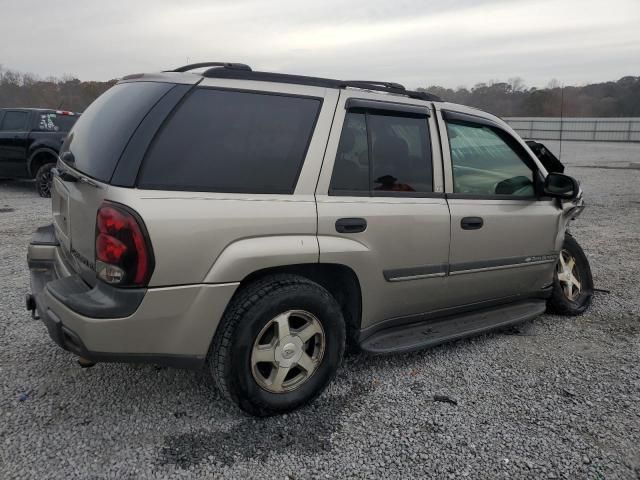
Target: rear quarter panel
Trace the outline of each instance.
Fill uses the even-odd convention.
[[[119,189],[116,200],[134,208],[144,221],[150,237],[155,257],[155,269],[150,282],[151,287],[174,285],[183,285],[207,282],[218,283],[239,281],[252,271],[252,265],[258,269],[276,265],[284,261],[288,263],[305,263],[318,261],[318,249],[316,237],[316,209],[313,196],[287,196],[233,194],[151,191]],[[268,241],[274,237],[299,237],[296,241],[286,244],[300,247],[296,252],[283,258],[280,242]],[[224,262],[223,266],[216,269],[218,261]],[[277,250],[278,254],[274,256],[269,248]]]
[[[338,97],[338,91],[321,88],[248,81],[230,81],[222,79],[205,79],[201,85],[253,90],[269,90],[285,93],[323,97],[323,103],[298,181],[293,195],[168,191],[110,187],[110,200],[128,205],[139,213],[149,233],[155,256],[155,269],[150,282],[151,287],[200,283],[215,283],[238,282],[255,270],[282,265],[318,262],[319,253],[317,237],[317,213],[314,193]]]

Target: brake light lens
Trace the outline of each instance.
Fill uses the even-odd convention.
[[[141,220],[137,214],[127,207],[109,202],[104,202],[97,211],[95,244],[96,268],[98,277],[108,283],[120,286],[137,287],[147,285],[152,273],[154,264],[151,246],[146,230]]]

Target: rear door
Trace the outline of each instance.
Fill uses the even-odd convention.
[[[536,193],[540,176],[538,164],[519,140],[498,122],[464,111],[446,109],[440,114],[445,160],[445,175],[447,196],[451,214],[451,245],[448,283],[452,306],[469,304],[534,294],[551,283],[554,266],[557,260],[559,245],[559,224],[561,211],[552,199],[538,197]]]
[[[396,317],[407,317],[440,308],[446,304],[444,285],[449,248],[449,212],[444,196],[439,143],[432,108],[429,103],[397,97],[388,102],[380,102],[380,96],[361,92],[342,91],[338,104],[316,193],[318,216],[318,234],[321,262],[342,264],[351,267],[357,273],[362,289],[362,328]]]
[[[30,112],[22,110],[6,110],[0,124],[0,174],[12,177],[23,177],[27,175],[27,165],[26,158],[29,118]]]

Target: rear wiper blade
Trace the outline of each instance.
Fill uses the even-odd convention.
[[[75,163],[75,158],[72,152],[68,150],[63,153],[62,153],[60,157],[63,162],[71,164]]]
[[[52,174],[59,177],[62,180],[66,182],[77,182],[80,178],[79,176],[65,169],[57,167],[52,168]]]
[[[79,182],[84,183],[88,185],[92,186],[96,188],[102,188],[102,185],[86,177],[80,175],[70,170],[59,167],[54,167],[52,170],[53,175],[58,177],[62,180],[66,182],[72,182],[70,183]]]

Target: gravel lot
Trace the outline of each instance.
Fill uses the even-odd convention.
[[[29,182],[0,181],[0,270],[3,295],[0,305],[0,478],[199,478],[215,476],[233,478],[317,478],[356,477],[413,478],[640,478],[640,145],[564,142],[563,156],[570,173],[582,180],[589,208],[571,229],[589,256],[597,287],[611,292],[597,294],[590,312],[579,318],[566,318],[546,315],[512,330],[480,336],[419,353],[373,358],[362,355],[348,356],[335,382],[314,404],[286,417],[251,419],[232,407],[207,385],[201,373],[144,366],[101,364],[83,371],[71,355],[53,345],[40,322],[31,320],[22,303],[28,288],[26,249],[32,230],[50,221],[50,201],[38,198]],[[454,403],[434,401],[434,395],[448,396]]]

